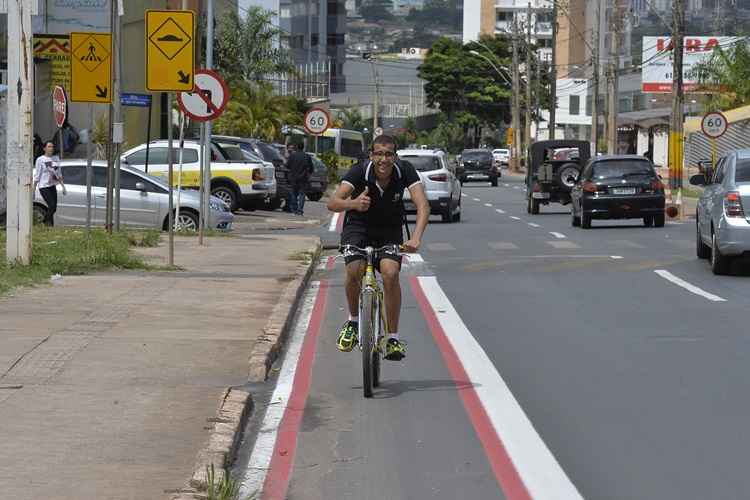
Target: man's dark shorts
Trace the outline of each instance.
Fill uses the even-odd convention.
[[[348,222],[343,229],[341,239],[341,245],[353,245],[363,248],[367,246],[371,246],[377,248],[382,246],[394,244],[399,245],[403,243],[402,225],[396,226],[371,227],[361,224]],[[375,264],[376,269],[379,271],[380,259],[386,259],[396,261],[401,265],[402,260],[402,256],[387,253],[383,253],[376,257]],[[362,255],[345,256],[345,262],[347,265],[357,260],[365,260],[366,258]]]

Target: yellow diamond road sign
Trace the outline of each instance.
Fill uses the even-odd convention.
[[[111,56],[112,50],[112,38],[110,33],[72,32],[70,36],[71,57],[70,68],[70,77],[71,81],[70,100],[74,102],[85,102],[109,104],[112,100],[112,60]]]
[[[147,10],[146,15],[146,87],[149,91],[172,92],[192,92],[194,85],[194,13],[190,11],[160,10]]]

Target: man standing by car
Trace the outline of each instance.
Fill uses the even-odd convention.
[[[304,212],[305,195],[310,176],[314,171],[314,166],[310,157],[304,153],[304,148],[302,144],[297,145],[293,144],[289,144],[288,148],[289,156],[287,160],[287,164],[290,187],[289,198],[287,202],[292,213],[302,216]]]

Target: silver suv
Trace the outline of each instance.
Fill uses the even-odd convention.
[[[456,175],[455,167],[449,163],[443,151],[438,149],[404,149],[397,152],[400,161],[409,163],[417,170],[422,180],[427,198],[430,204],[431,214],[441,215],[443,222],[458,222],[461,218],[461,185]],[[410,193],[405,189],[404,196],[405,209],[407,214],[416,213],[416,207],[410,200]]]

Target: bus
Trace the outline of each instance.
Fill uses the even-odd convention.
[[[295,127],[289,129],[286,135],[286,143],[292,142],[292,137],[301,135],[305,136],[305,151],[318,155],[330,151],[334,151],[339,157],[339,167],[346,168],[358,161],[365,150],[365,145],[364,136],[361,132],[353,130],[334,128],[327,129],[322,135],[316,136],[311,136],[305,133],[303,129]]]

